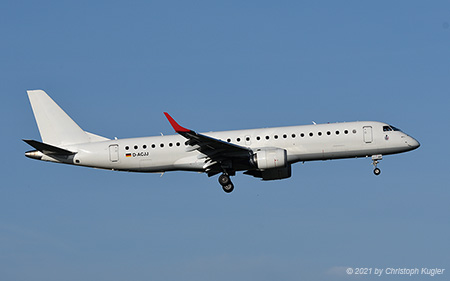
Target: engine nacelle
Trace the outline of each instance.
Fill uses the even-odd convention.
[[[291,169],[291,165],[287,165],[286,167],[280,168],[271,169],[265,170],[261,172],[261,176],[262,180],[276,180],[285,179],[291,177],[292,174]]]
[[[276,180],[285,179],[291,177],[292,174],[291,165],[289,164],[285,167],[268,169],[264,170],[251,170],[244,172],[244,174],[251,175],[257,178],[261,178],[261,179],[266,181],[271,180]]]
[[[275,148],[269,148],[265,149],[261,149],[254,152],[252,160],[257,169],[264,170],[278,168],[284,168],[288,165],[287,158],[287,152],[285,149]]]

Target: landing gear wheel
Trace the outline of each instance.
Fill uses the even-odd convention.
[[[229,193],[233,191],[234,190],[234,186],[232,182],[231,181],[229,174],[226,172],[223,173],[223,174],[219,176],[218,180],[219,182],[222,186],[223,190],[227,193]]]
[[[223,173],[225,174],[220,175],[218,179],[219,183],[223,186],[225,186],[231,184],[231,182],[230,178],[227,174]]]
[[[378,176],[379,175],[381,174],[381,170],[379,168],[375,168],[373,172],[374,172],[374,174]]]
[[[230,182],[229,184],[225,185],[222,186],[222,187],[224,191],[224,192],[229,193],[231,193],[234,189],[234,185]]]
[[[380,154],[376,155],[372,155],[372,165],[374,166],[374,170],[373,171],[376,176],[380,175],[381,174],[381,170],[377,167],[377,165],[382,159],[382,155]]]

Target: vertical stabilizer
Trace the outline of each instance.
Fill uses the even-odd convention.
[[[89,137],[64,111],[42,90],[32,90],[27,92],[41,136],[42,140],[44,143],[56,146],[62,146],[74,144],[91,142]]]

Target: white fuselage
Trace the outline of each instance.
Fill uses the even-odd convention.
[[[369,121],[365,122],[353,122],[296,126],[203,133],[205,135],[254,150],[261,148],[279,148],[287,150],[287,159],[290,164],[302,161],[307,161],[362,157],[400,153],[415,149],[420,145],[415,139],[398,130],[384,130],[388,124],[379,122]],[[185,143],[186,139],[180,135],[163,136],[121,139],[96,142],[63,147],[66,149],[77,152],[74,156],[66,159],[60,158],[53,158],[46,155],[42,155],[42,160],[106,169],[139,172],[162,172],[179,170],[205,172],[206,156]]]
[[[42,140],[24,139],[34,150],[25,152],[25,156],[34,159],[81,166],[122,171],[153,173],[171,171],[188,171],[203,172],[210,177],[219,174],[218,181],[227,194],[235,189],[230,177],[242,170],[244,174],[265,180],[279,180],[291,177],[293,162],[364,157],[371,156],[375,175],[380,175],[381,171],[377,166],[383,155],[405,152],[418,148],[420,144],[413,138],[394,127],[384,123],[370,121],[282,127],[202,133],[180,126],[166,111],[164,114],[177,135],[121,139],[112,140],[83,130],[42,90],[29,90],[28,95]]]

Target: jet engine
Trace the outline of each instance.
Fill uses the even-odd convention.
[[[287,166],[287,152],[285,149],[275,148],[268,148],[264,149],[259,149],[253,152],[252,161],[258,170],[263,170],[277,168],[283,168]]]
[[[257,169],[244,172],[244,174],[251,175],[258,178],[262,178],[262,180],[276,180],[283,179],[291,177],[291,166],[287,160],[287,152],[285,149],[275,148],[264,148],[255,150],[251,158],[251,162]]]

